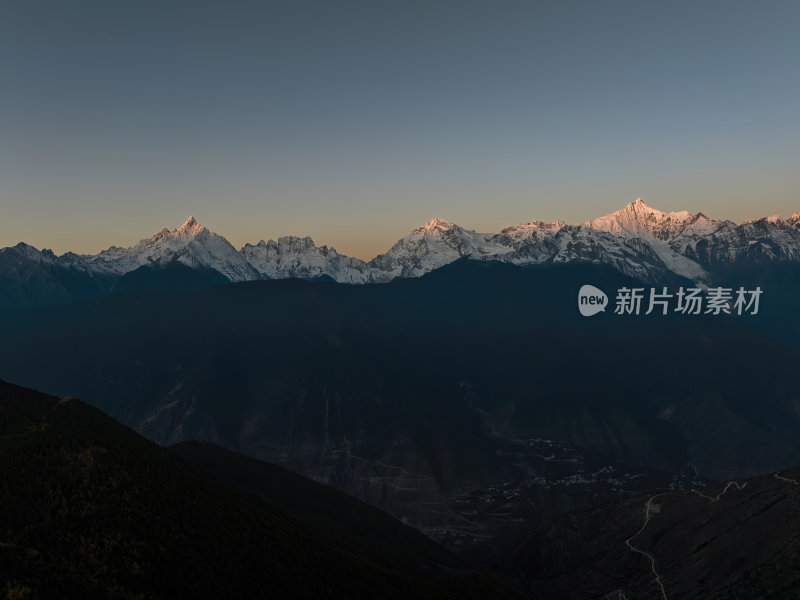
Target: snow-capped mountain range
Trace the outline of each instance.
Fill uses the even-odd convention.
[[[24,243],[0,250],[0,271],[35,264],[114,280],[143,267],[157,268],[178,264],[197,270],[213,270],[233,282],[263,279],[300,278],[306,279],[329,278],[342,283],[381,283],[400,277],[417,277],[462,258],[502,261],[520,265],[581,262],[603,263],[639,280],[654,283],[677,276],[699,283],[710,283],[731,265],[770,262],[800,262],[800,211],[787,219],[774,216],[738,224],[727,220],[720,221],[685,211],[665,213],[647,206],[640,198],[620,210],[578,225],[534,221],[510,227],[496,233],[478,233],[437,218],[410,232],[384,253],[368,261],[342,255],[332,248],[315,245],[311,238],[287,237],[246,245],[238,251],[223,237],[200,225],[192,216],[178,229],[165,229],[127,249],[114,246],[95,255],[66,254],[59,256],[48,250],[38,250]],[[24,280],[24,276],[18,272],[10,281]],[[9,281],[7,272],[2,280]]]

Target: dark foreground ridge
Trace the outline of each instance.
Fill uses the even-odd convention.
[[[172,452],[149,442],[96,409],[74,399],[60,399],[0,381],[0,550],[0,596],[18,598],[300,598],[511,598],[516,596],[491,576],[473,570],[415,530],[377,510],[333,490],[268,465],[259,464],[207,446],[183,445]],[[250,482],[250,468],[258,472],[257,494],[236,487],[239,473]],[[214,473],[228,473],[225,484],[213,477]],[[189,463],[197,464],[203,471],[195,471]],[[283,507],[296,506],[290,513]]]

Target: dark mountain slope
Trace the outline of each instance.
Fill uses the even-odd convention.
[[[800,587],[800,479],[800,467],[736,483],[722,483],[692,491],[673,491],[626,500],[556,517],[518,534],[508,553],[493,566],[524,578],[534,597],[577,600],[601,598],[636,600],[680,599],[684,600],[765,598],[787,600],[796,598]]]
[[[125,274],[115,281],[112,288],[114,292],[122,292],[138,290],[196,290],[231,283],[226,277],[217,271],[209,268],[193,268],[176,261],[164,265],[144,266]]]
[[[513,597],[492,579],[464,568],[457,560],[409,528],[372,509],[365,510],[365,521],[382,524],[379,531],[398,534],[391,546],[378,534],[373,541],[332,522],[331,512],[314,513],[314,495],[321,492],[317,502],[333,501],[355,519],[364,505],[297,480],[280,479],[281,495],[307,495],[303,523],[274,504],[194,472],[181,460],[78,400],[56,398],[0,382],[0,523],[0,589],[9,597],[44,598],[211,598],[300,597],[351,598],[397,597],[458,598]],[[327,532],[338,526],[339,542],[333,545]],[[382,552],[382,560],[374,559],[372,549]],[[223,458],[237,464],[236,456]],[[395,552],[399,560],[387,560]]]
[[[405,525],[381,511],[350,496],[274,465],[245,457],[211,444],[196,442],[185,442],[168,448],[195,470],[234,487],[253,493],[273,503],[303,523],[317,535],[344,552],[357,552],[370,556],[383,567],[391,569],[399,566],[411,572],[421,571],[427,574],[448,564],[454,571],[463,566],[458,559],[415,529]]]

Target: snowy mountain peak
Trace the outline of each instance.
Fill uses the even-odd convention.
[[[129,248],[121,248],[114,246],[95,255],[82,257],[90,271],[109,275],[120,276],[144,266],[153,267],[164,266],[176,262],[195,269],[211,269],[217,271],[232,281],[243,281],[257,277],[257,272],[230,244],[225,238],[214,233],[199,224],[193,217],[189,217],[179,228],[171,230],[166,227],[150,238],[141,240],[135,245]]]
[[[166,245],[173,248],[184,245],[206,229],[198,224],[192,217],[180,227],[175,229],[164,228],[156,234],[151,237],[139,241],[137,246],[144,246],[148,247]]]
[[[485,259],[510,253],[513,249],[495,241],[490,234],[484,234],[462,228],[446,220],[434,218],[425,225],[417,228],[396,243],[385,254],[377,255],[368,265],[378,271],[374,280],[389,280],[395,277],[416,277],[450,263],[462,257],[469,257],[475,259]]]
[[[796,224],[800,223],[800,211],[799,211],[788,218],[787,221],[792,224]]]
[[[36,248],[24,242],[19,242],[14,248],[21,256],[39,263],[52,263],[56,258],[52,251],[45,249],[40,251]]]
[[[178,230],[179,231],[200,230],[205,228],[199,225],[199,224],[193,216],[189,216],[189,217]]]
[[[640,197],[622,209],[601,217],[585,222],[586,227],[620,236],[632,236],[647,238],[667,239],[673,237],[692,219],[692,215],[687,211],[682,211],[666,213],[648,206]]]
[[[508,235],[512,237],[528,237],[536,234],[540,232],[557,232],[566,226],[564,221],[559,220],[551,223],[547,223],[543,221],[532,221],[513,226],[507,227],[500,231],[500,235]]]
[[[679,238],[694,239],[711,234],[716,231],[725,224],[709,218],[701,212],[699,212],[688,220],[680,231]],[[680,242],[685,244],[685,239]]]
[[[430,221],[424,225],[413,230],[416,232],[422,233],[427,232],[443,232],[453,228],[455,225],[449,221],[435,217]]]
[[[39,253],[38,249],[24,242],[19,242],[14,248],[23,253],[28,254]]]
[[[687,211],[681,211],[665,213],[646,204],[641,198],[637,198],[636,200],[630,203],[623,209],[611,214],[618,215],[632,215],[640,219],[657,222],[667,220],[679,221],[683,222],[691,218],[692,215]]]

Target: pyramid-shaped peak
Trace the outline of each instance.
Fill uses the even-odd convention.
[[[643,217],[648,220],[657,219],[686,220],[692,217],[691,213],[685,211],[664,212],[647,204],[640,197],[629,203],[626,207],[608,215],[605,217],[614,216],[624,217],[626,215],[630,215],[635,218],[639,218]]]
[[[175,229],[164,228],[159,232],[149,238],[141,240],[139,243],[149,246],[156,243],[161,244],[167,243],[171,245],[176,243],[183,244],[193,239],[200,234],[206,231],[206,228],[200,225],[192,215],[179,228]]]
[[[20,242],[13,247],[20,251],[29,252],[38,252],[40,251],[33,246],[32,246],[24,242]]]
[[[197,221],[193,216],[189,216],[188,218],[179,229],[179,231],[186,231],[186,230],[202,228]]]
[[[651,207],[644,202],[640,196],[633,201],[628,204],[622,211],[616,211],[621,212],[627,210],[631,210],[637,213],[649,213],[666,214],[659,210]]]
[[[416,229],[416,231],[442,231],[450,229],[455,226],[454,224],[446,220],[435,217],[423,226]]]
[[[667,239],[675,235],[687,224],[691,221],[692,215],[687,211],[682,211],[666,213],[648,206],[640,197],[622,209],[586,222],[586,227],[620,236],[652,237]]]

